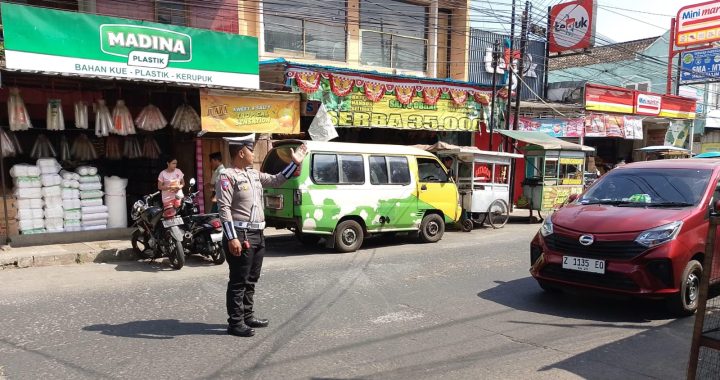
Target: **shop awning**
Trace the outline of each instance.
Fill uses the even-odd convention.
[[[550,136],[543,132],[527,131],[499,130],[498,132],[504,135],[519,141],[538,146],[546,150],[557,150],[574,151],[593,152],[596,150],[591,147],[565,141],[561,139]]]

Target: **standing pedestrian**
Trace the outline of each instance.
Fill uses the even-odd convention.
[[[167,167],[165,170],[161,171],[158,177],[158,188],[161,192],[161,197],[164,208],[173,207],[179,207],[183,194],[182,189],[185,185],[183,172],[177,168],[177,159],[171,156],[166,159]]]
[[[218,181],[220,174],[226,169],[222,163],[222,154],[219,152],[214,152],[209,155],[210,161],[210,165],[213,172],[209,185],[212,192],[212,204],[211,213],[217,213],[218,209],[216,193],[215,188]]]
[[[304,144],[292,151],[292,160],[282,172],[272,175],[258,171],[252,168],[253,161],[254,135],[243,138],[228,138],[230,155],[232,166],[220,174],[216,189],[220,217],[223,223],[223,246],[225,250],[229,267],[229,278],[226,296],[226,304],[228,316],[228,334],[247,337],[255,335],[254,328],[266,327],[270,321],[255,317],[253,310],[255,287],[260,275],[265,248],[264,229],[263,193],[262,186],[279,186],[292,176],[307,154],[307,148]]]

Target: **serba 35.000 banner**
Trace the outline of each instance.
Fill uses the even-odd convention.
[[[377,103],[370,100],[361,92],[357,91],[337,102],[323,102],[333,123],[337,127],[372,127],[419,130],[456,131],[479,131],[479,125],[482,120],[482,110],[480,105],[470,102],[458,107],[451,99],[439,99],[435,105],[428,105],[419,99],[407,105],[401,104],[393,94],[385,94]]]

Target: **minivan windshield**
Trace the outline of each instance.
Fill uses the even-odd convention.
[[[712,172],[706,169],[649,169],[643,168],[615,170],[611,171],[601,178],[598,183],[589,190],[577,201],[581,204],[606,204],[631,207],[686,207],[698,204],[706,191]]]

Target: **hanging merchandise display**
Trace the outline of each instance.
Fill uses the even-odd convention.
[[[144,140],[142,155],[142,157],[155,160],[159,158],[161,153],[160,147],[155,139],[151,136],[146,136]]]
[[[88,105],[83,101],[79,101],[74,103],[75,119],[75,127],[81,129],[89,129],[88,118]]]
[[[159,130],[163,128],[167,125],[167,121],[162,113],[159,108],[151,104],[149,104],[142,110],[135,120],[136,127],[139,129],[149,131],[154,131]]]
[[[38,136],[32,149],[30,155],[33,158],[43,158],[56,157],[57,153],[49,140],[44,134]]]
[[[195,110],[191,106],[184,104],[179,106],[174,115],[170,124],[176,129],[185,132],[190,132],[199,131],[201,127],[201,121],[199,116]]]
[[[17,87],[12,87],[9,89],[8,108],[9,122],[11,131],[17,131],[26,130],[33,127],[26,107]]]
[[[140,145],[136,137],[126,137],[124,143],[123,155],[125,158],[134,159],[142,157],[142,153]]]
[[[25,152],[24,151],[21,146],[16,134],[10,131],[6,132],[9,138],[11,139],[16,155],[21,155]]]
[[[115,136],[109,136],[106,140],[106,158],[110,160],[121,160],[123,157],[122,138]]]
[[[64,120],[61,103],[61,99],[49,99],[47,106],[46,121],[48,130],[57,130],[57,131],[65,129]]]
[[[113,126],[110,130],[110,133],[124,136],[131,135],[136,133],[135,128],[134,122],[131,115],[129,110],[125,104],[124,100],[118,100],[113,110],[112,117]]]
[[[105,102],[103,99],[99,99],[96,106],[95,129],[96,136],[100,137],[104,137],[109,136],[111,130],[113,126],[112,119],[110,112]]]
[[[97,159],[97,155],[96,150],[94,146],[90,140],[87,135],[81,134],[74,141],[71,148],[70,152],[72,157],[79,161],[88,161]]]
[[[0,139],[2,139],[2,157],[15,157],[18,153],[15,148],[14,144],[11,137],[4,130],[0,129]]]
[[[69,161],[73,158],[72,157],[70,147],[66,137],[65,135],[61,136],[60,145],[60,159],[62,162]]]

